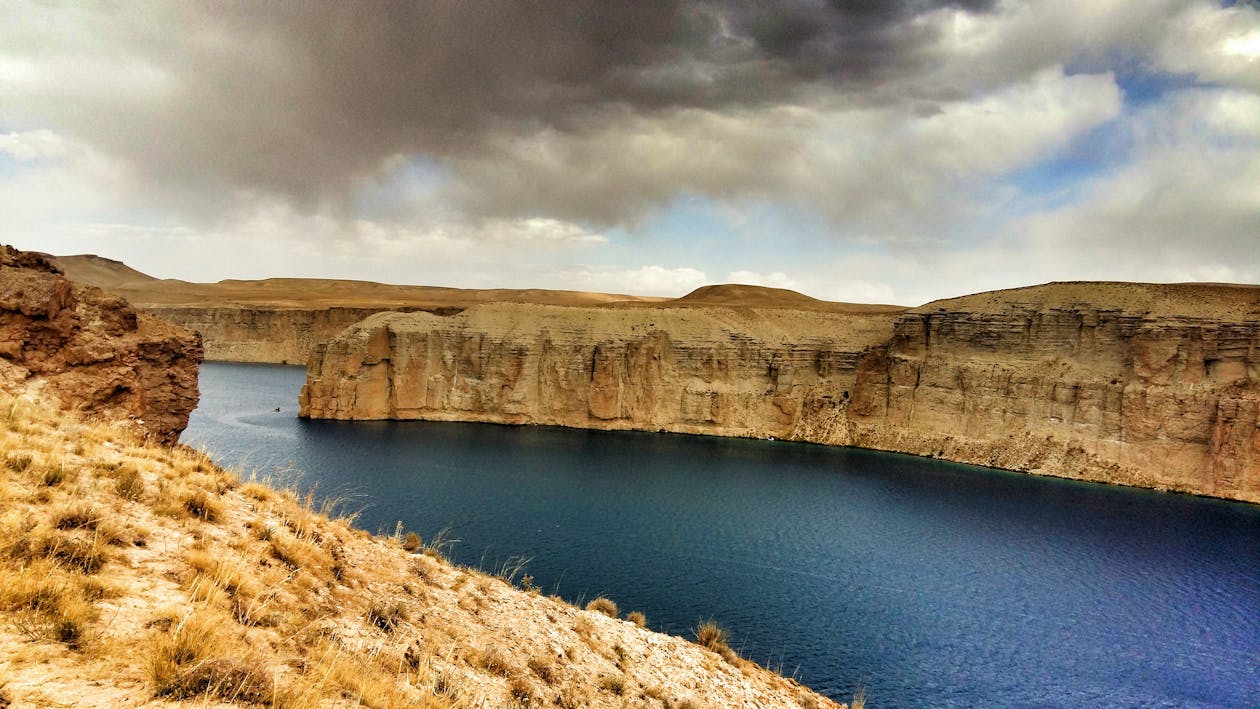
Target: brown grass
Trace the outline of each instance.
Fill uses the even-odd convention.
[[[55,412],[13,405],[7,427],[0,426],[0,644],[23,663],[0,688],[15,706],[39,705],[35,691],[65,706],[142,704],[150,697],[199,705],[262,704],[278,707],[349,706],[467,709],[477,706],[629,706],[637,672],[654,667],[641,647],[626,639],[641,613],[619,624],[536,594],[522,594],[510,585],[519,563],[500,578],[451,565],[438,551],[451,543],[441,532],[424,544],[420,538],[374,539],[315,503],[311,495],[239,480],[188,448],[157,448],[105,424],[83,424]],[[617,604],[601,596],[586,606],[597,613],[617,618]],[[122,686],[138,687],[140,695],[97,697]]]
[[[408,532],[403,540],[402,545],[405,550],[411,552],[415,552],[421,549],[423,545],[421,538],[418,534],[413,531],[412,532]]]
[[[729,631],[712,619],[701,621],[695,629],[694,634],[696,643],[719,654],[723,659],[732,664],[736,664],[739,656],[729,647],[730,635]]]
[[[587,603],[585,607],[586,610],[601,613],[609,617],[614,618],[618,617],[619,611],[617,604],[613,601],[603,596],[594,599]]]
[[[388,633],[394,632],[403,623],[407,620],[409,615],[406,607],[399,602],[391,603],[375,603],[368,610],[367,617],[370,623]]]
[[[600,688],[611,693],[619,696],[625,693],[626,685],[626,679],[624,675],[605,675],[599,679],[598,684]]]
[[[216,522],[222,517],[224,510],[224,505],[219,499],[204,488],[199,488],[192,492],[183,502],[184,509],[193,516],[207,522]]]
[[[559,678],[554,664],[550,658],[536,655],[529,660],[527,664],[529,669],[544,682],[549,685],[555,684]]]

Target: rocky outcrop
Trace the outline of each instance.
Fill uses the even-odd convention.
[[[1051,284],[932,303],[910,311],[845,313],[750,307],[697,306],[572,308],[505,304],[475,307],[449,318],[425,314],[379,314],[353,326],[313,354],[300,404],[303,416],[325,418],[462,420],[769,437],[897,451],[1041,474],[1159,488],[1260,503],[1260,287]]]
[[[163,442],[173,441],[183,429],[198,399],[197,374],[203,351],[198,334],[137,311],[123,299],[70,281],[44,257],[0,246],[0,378],[8,389],[36,388],[41,395],[54,397],[64,407],[91,416],[126,419]]]

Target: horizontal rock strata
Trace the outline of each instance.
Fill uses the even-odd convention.
[[[196,331],[203,336],[206,359],[214,361],[292,364],[305,364],[316,344],[331,339],[347,327],[381,311],[381,307],[312,307],[302,308],[267,306],[171,306],[149,305],[143,310],[165,320]],[[462,307],[425,309],[431,312],[450,314],[459,312]]]
[[[906,312],[839,313],[752,307],[564,307],[515,304],[481,305],[447,318],[429,314],[376,314],[344,332],[312,355],[300,404],[302,415],[315,418],[460,420],[779,438],[905,452],[1034,473],[1150,487],[1260,502],[1260,287],[1051,284],[940,301]]]

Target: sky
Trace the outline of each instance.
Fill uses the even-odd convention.
[[[551,288],[675,296],[705,284],[735,282],[790,288],[823,299],[915,305],[940,297],[1060,280],[1260,282],[1260,2],[1176,0],[786,0],[776,3],[693,0],[530,2],[451,0],[420,2],[0,1],[0,242],[57,254],[95,253],[156,276],[194,281],[298,275],[465,287]]]

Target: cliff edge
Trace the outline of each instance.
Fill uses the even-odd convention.
[[[127,420],[162,441],[173,442],[183,430],[198,399],[197,373],[202,356],[202,340],[196,333],[135,310],[127,301],[96,288],[81,286],[67,279],[60,269],[43,256],[0,245],[0,383],[10,390],[30,389],[84,415]]]
[[[766,437],[897,451],[1013,470],[1260,502],[1260,287],[1196,284],[1055,283],[939,301],[912,310],[859,306],[818,310],[788,300],[785,308],[766,308],[756,294],[740,292],[747,305],[706,305],[708,297],[638,306],[568,307],[513,304],[480,305],[451,316],[387,313],[371,316],[314,351],[301,397],[301,415],[314,418],[459,420]]]

